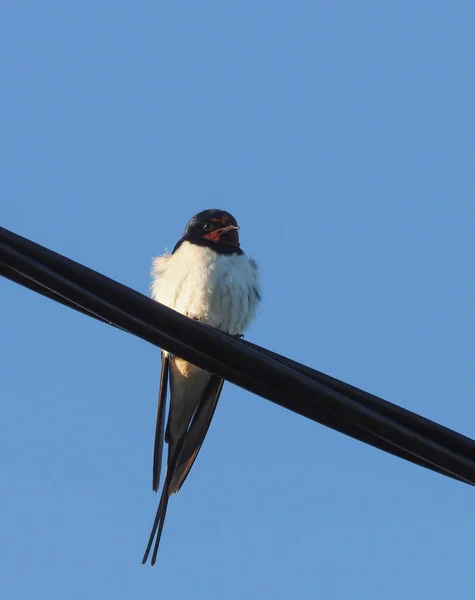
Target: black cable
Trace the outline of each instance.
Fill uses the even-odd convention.
[[[342,421],[332,416],[322,412],[318,419],[314,419],[316,422],[391,454],[399,457],[418,465],[453,478],[460,481],[465,481],[447,472],[396,447],[373,434],[360,429],[347,421]],[[109,322],[71,302],[11,269],[5,268],[0,264],[0,274],[34,291],[102,322],[117,328],[113,323]],[[291,360],[259,347],[246,341],[242,342],[262,351],[280,360],[303,367]],[[306,369],[312,370],[305,366]]]
[[[2,270],[1,274],[47,296],[139,336],[227,379],[298,413],[420,465],[475,484],[475,463],[472,449],[473,441],[414,414],[330,377],[251,344],[239,342],[217,331],[197,323],[106,277],[6,230],[0,230]],[[432,437],[425,437],[418,428],[425,429]]]
[[[475,441],[418,415],[330,376],[245,340],[242,343],[267,355],[283,363],[337,391],[358,400],[367,406],[395,419],[401,424],[412,425],[417,422],[420,432],[432,437],[435,441],[443,441],[449,439],[460,452],[468,452],[470,456],[475,456]],[[32,280],[26,278],[15,271],[5,266],[0,264],[0,274],[36,292],[107,324],[114,326],[114,324],[88,311],[51,291]]]

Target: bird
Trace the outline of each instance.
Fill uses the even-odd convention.
[[[238,338],[242,337],[256,316],[262,298],[259,269],[256,261],[246,255],[240,247],[238,222],[230,213],[219,209],[207,209],[196,214],[187,223],[183,235],[176,244],[171,254],[167,252],[153,260],[151,291],[152,298],[186,316]],[[179,491],[193,464],[205,438],[223,387],[223,379],[163,350],[161,354],[161,367],[153,458],[152,488],[157,493],[159,489],[164,442],[168,445],[166,473],[154,522],[142,563],[146,564],[155,538],[151,564],[155,564],[170,496]],[[165,418],[168,383],[170,388],[168,419],[165,429]]]

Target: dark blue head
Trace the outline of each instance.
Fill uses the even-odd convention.
[[[193,216],[187,223],[183,236],[175,247],[174,251],[185,241],[195,244],[209,247],[220,253],[229,254],[235,253],[242,254],[240,247],[238,231],[239,229],[235,218],[229,213],[225,211],[217,209],[207,209]]]

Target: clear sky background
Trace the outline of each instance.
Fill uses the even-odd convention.
[[[475,437],[474,337],[475,103],[473,26],[475,10],[473,1],[323,1],[45,2],[3,0],[0,17],[2,103],[0,224],[148,294],[151,258],[174,245],[192,214],[213,206],[231,211],[240,222],[242,246],[262,267],[265,302],[248,338]],[[14,600],[193,598],[341,599],[474,598],[475,490],[375,450],[227,384],[204,447],[183,490],[171,502],[156,568],[140,565],[158,498],[151,490],[151,463],[159,367],[159,349],[1,280],[0,411],[0,579],[3,599]]]

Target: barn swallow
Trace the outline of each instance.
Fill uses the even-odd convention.
[[[184,233],[171,254],[167,253],[154,259],[152,271],[152,297],[157,301],[189,317],[236,337],[242,335],[255,317],[261,296],[258,268],[256,262],[246,256],[240,246],[237,221],[226,210],[208,209],[193,216],[187,224]],[[167,470],[154,523],[142,562],[146,563],[155,539],[151,562],[154,566],[163,528],[169,497],[179,491],[193,464],[204,440],[214,413],[223,385],[223,379],[178,357],[162,351],[154,450],[152,488],[158,492],[164,441],[168,444]],[[164,432],[165,410],[168,382],[170,382],[170,402],[167,426]]]

